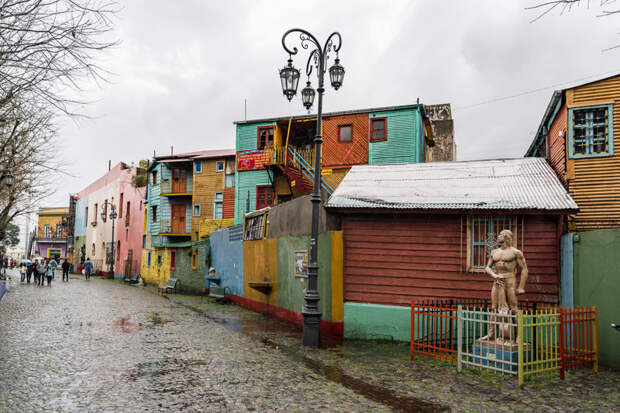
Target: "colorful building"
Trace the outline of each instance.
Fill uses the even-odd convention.
[[[67,235],[66,224],[69,213],[69,208],[65,207],[58,207],[56,208],[40,208],[38,212],[38,217],[37,232],[34,247],[34,252],[35,256],[67,259]]]
[[[273,206],[311,192],[313,186],[314,164],[314,138],[316,134],[316,116],[308,115],[235,122],[236,134],[237,168],[235,208],[235,224],[242,224],[245,214],[269,206]],[[425,162],[428,157],[428,148],[434,144],[431,123],[422,104],[409,105],[329,113],[323,115],[322,174],[321,186],[326,196],[330,195],[353,165],[368,164],[373,165],[414,163]],[[443,135],[452,142],[436,158],[454,156],[452,131]],[[433,111],[443,114],[436,119],[443,121],[450,117],[449,105]]]
[[[140,168],[132,167],[124,163],[120,162],[107,173],[76,194],[74,234],[73,238],[74,260],[74,266],[82,264],[86,258],[90,258],[98,272],[108,272],[112,261],[114,264],[114,275],[118,278],[127,277],[139,272],[143,239],[143,220],[144,188],[137,186],[135,176],[146,172]],[[116,207],[117,217],[113,222],[109,217],[112,205]],[[114,242],[112,239],[112,228],[114,224]],[[114,257],[112,257],[112,241],[114,245]],[[105,212],[105,218],[101,216]]]
[[[163,286],[170,278],[176,278],[179,283],[178,290],[189,292],[203,292],[209,234],[216,230],[233,224],[235,184],[235,152],[231,150],[209,150],[154,158],[148,169],[147,209],[145,215],[145,233],[141,274],[144,282]]]

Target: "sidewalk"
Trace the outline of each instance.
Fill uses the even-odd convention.
[[[590,412],[607,412],[620,411],[620,372],[601,367],[598,375],[589,369],[577,370],[566,375],[566,380],[560,381],[557,373],[539,377],[526,383],[522,390],[518,389],[516,376],[498,374],[493,372],[468,369],[459,374],[455,365],[428,359],[409,360],[409,343],[352,340],[338,341],[324,340],[320,349],[306,348],[301,345],[301,331],[294,327],[234,305],[220,304],[206,297],[176,294],[167,294],[166,298],[175,303],[203,314],[209,320],[277,349],[327,379],[339,383],[369,399],[379,402],[396,411],[450,411],[479,412],[492,411],[529,412],[533,411]],[[157,295],[157,288],[139,286],[153,292]]]

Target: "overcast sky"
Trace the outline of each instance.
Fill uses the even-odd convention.
[[[74,177],[59,177],[55,194],[43,206],[67,205],[69,193],[76,193],[107,171],[108,162],[133,161],[169,153],[172,144],[175,153],[207,149],[234,148],[235,129],[232,121],[244,120],[244,99],[247,99],[247,119],[305,114],[299,96],[290,103],[282,96],[277,71],[288,58],[281,46],[281,35],[291,27],[305,28],[323,40],[335,29],[343,35],[340,57],[346,72],[343,88],[336,92],[328,88],[323,105],[326,112],[415,103],[418,96],[423,104],[448,103],[452,104],[458,160],[512,157],[521,157],[532,139],[553,90],[564,87],[563,83],[620,71],[620,49],[604,53],[601,49],[620,44],[620,17],[595,18],[599,7],[576,9],[562,16],[555,12],[534,23],[528,23],[537,13],[523,9],[536,1],[309,1],[305,2],[169,0],[126,0],[118,17],[115,34],[122,44],[107,53],[101,63],[115,75],[90,97],[97,100],[86,109],[95,119],[65,122],[60,132],[62,156]],[[483,102],[518,94],[522,96],[476,105]],[[295,61],[297,68],[306,64],[304,56]]]

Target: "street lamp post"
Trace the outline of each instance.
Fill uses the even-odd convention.
[[[287,31],[282,38],[283,49],[290,55],[287,64],[279,73],[284,94],[290,102],[296,94],[300,73],[292,64],[292,56],[298,53],[297,47],[289,48],[285,42],[289,35],[298,35],[302,49],[311,49],[306,66],[306,73],[308,80],[305,87],[302,91],[302,103],[308,110],[312,107],[316,91],[312,88],[310,76],[315,67],[318,83],[318,106],[315,142],[315,159],[313,191],[311,196],[312,208],[312,223],[310,245],[310,261],[308,265],[308,287],[304,297],[306,304],[302,312],[304,321],[303,328],[303,345],[315,347],[320,346],[320,325],[321,313],[318,307],[320,298],[318,290],[318,248],[319,216],[320,212],[322,121],[322,105],[324,89],[324,77],[329,56],[332,51],[336,53],[334,64],[329,69],[330,80],[333,88],[337,90],[342,86],[345,70],[339,63],[338,53],[342,44],[341,35],[337,32],[333,32],[327,39],[323,47],[312,34],[302,29],[295,28]]]
[[[112,233],[111,258],[109,266],[110,272],[110,278],[113,279],[114,277],[114,271],[115,249],[115,220],[117,216],[116,208],[114,204],[110,204],[110,212],[109,217],[112,221]],[[105,208],[101,215],[102,219],[105,220],[106,216]]]

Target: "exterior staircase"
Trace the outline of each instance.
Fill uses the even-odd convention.
[[[304,192],[310,192],[313,188],[314,170],[311,159],[307,159],[300,153],[289,147],[284,162],[278,162],[277,164],[281,171]],[[333,193],[334,189],[321,177],[321,188],[325,190],[329,196]]]

